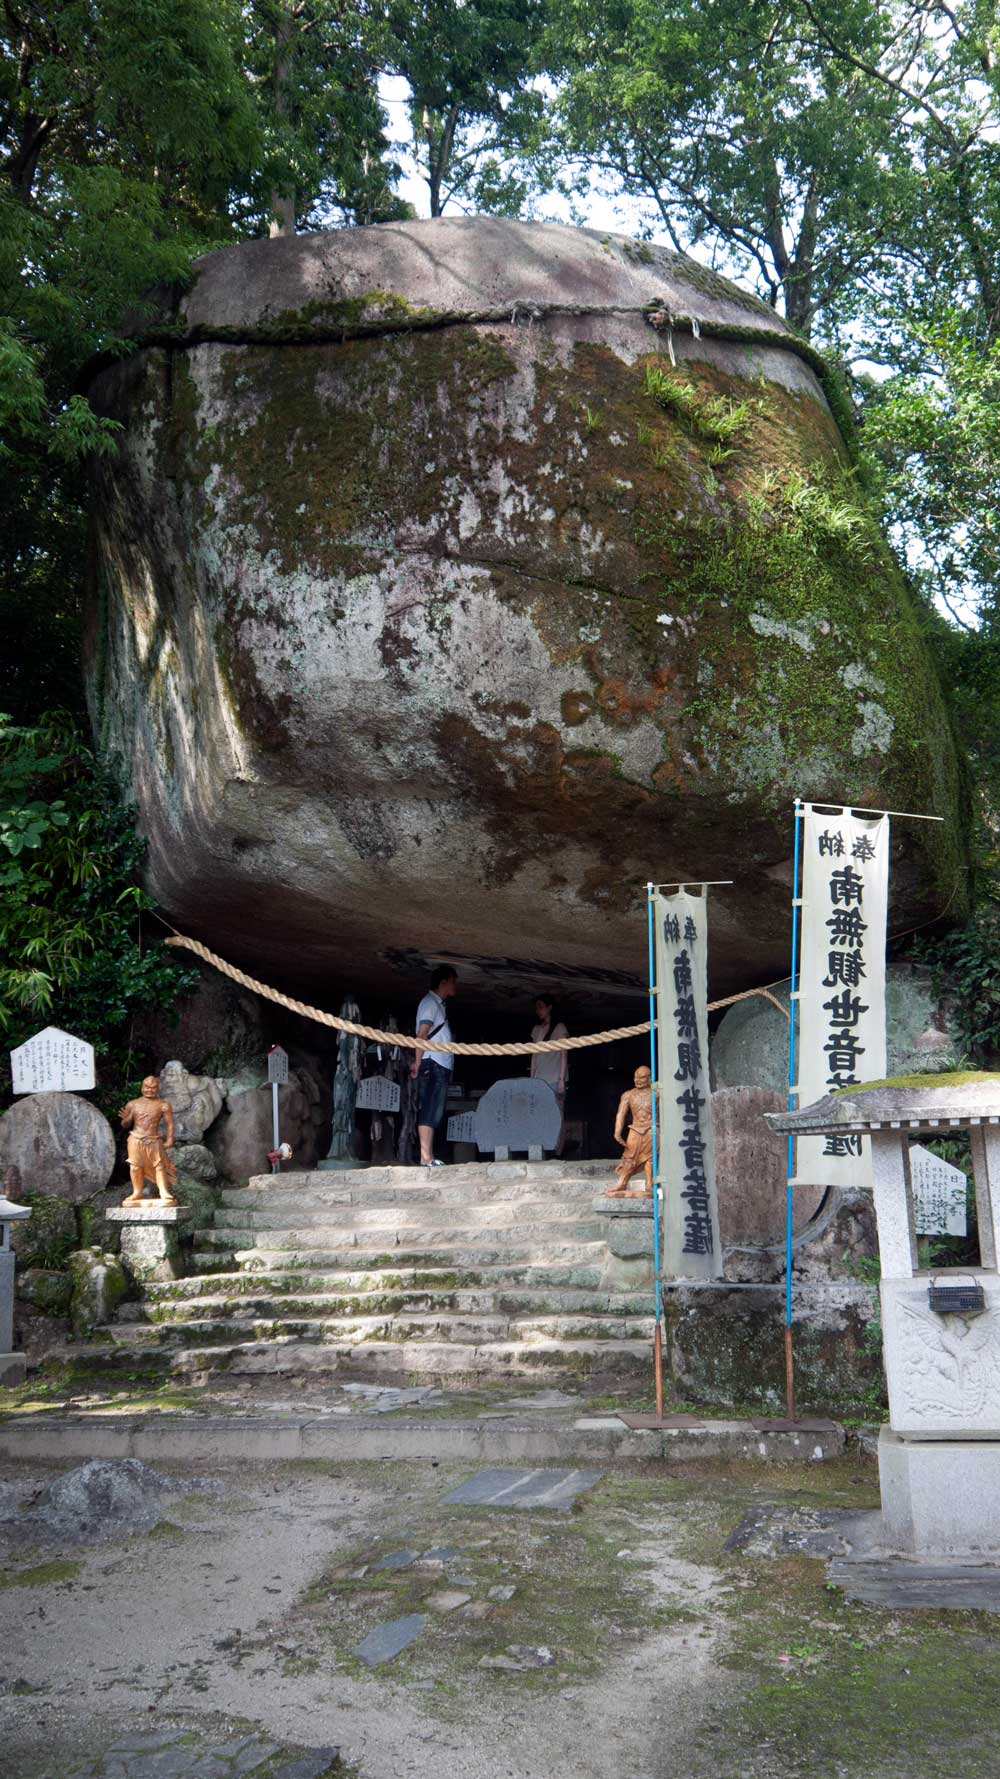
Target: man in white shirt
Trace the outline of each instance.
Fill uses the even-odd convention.
[[[410,1072],[418,1085],[418,1111],[417,1118],[421,1166],[432,1167],[443,1165],[433,1156],[434,1132],[443,1120],[454,1059],[450,1053],[429,1052],[425,1055],[421,1048],[416,1048]],[[419,1002],[415,1037],[442,1043],[452,1042],[446,1003],[457,991],[458,978],[453,966],[441,965],[433,971],[429,990]]]

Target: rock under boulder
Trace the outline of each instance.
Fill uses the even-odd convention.
[[[118,1306],[129,1294],[129,1280],[121,1261],[116,1255],[96,1247],[76,1251],[69,1259],[69,1274],[71,1282],[70,1315],[74,1334],[79,1337],[87,1337],[110,1320]]]
[[[12,1165],[18,1167],[26,1196],[36,1192],[75,1204],[101,1190],[110,1178],[115,1158],[115,1139],[110,1123],[94,1105],[76,1094],[65,1092],[34,1093],[15,1102],[0,1118],[0,1173]]]
[[[190,1073],[179,1060],[172,1060],[164,1064],[159,1072],[160,1097],[172,1104],[175,1140],[179,1143],[200,1145],[205,1132],[219,1115],[223,1102],[223,1093],[217,1078]]]
[[[269,1171],[268,1154],[273,1145],[272,1090],[253,1078],[232,1083],[226,1096],[224,1110],[208,1135],[208,1144],[218,1170],[227,1182],[243,1186],[250,1177]],[[331,1117],[329,1101],[310,1072],[290,1069],[288,1083],[280,1088],[279,1109],[281,1139],[291,1145],[297,1170],[314,1166],[329,1139]]]
[[[669,249],[592,231],[491,218],[447,218],[253,242],[205,256],[189,289],[165,298],[133,355],[95,370],[90,399],[123,426],[120,449],[97,465],[90,699],[102,749],[135,787],[153,891],[179,924],[262,975],[301,985],[313,1001],[355,983],[371,994],[410,995],[434,955],[459,960],[465,997],[495,1006],[554,980],[607,1011],[642,994],[647,879],[739,878],[713,908],[712,989],[720,995],[787,969],[792,794],[940,813],[945,824],[902,824],[894,836],[892,925],[912,924],[962,903],[961,774],[937,676],[912,599],[869,515],[846,527],[823,516],[855,498],[843,475],[849,456],[816,374],[822,363],[753,297]]]
[[[886,1012],[887,1068],[889,1075],[941,1072],[958,1067],[960,1043],[950,1023],[948,1009],[940,1004],[932,989],[928,972],[906,964],[890,964],[886,973]],[[787,1104],[789,1020],[765,997],[755,996],[736,1003],[723,1016],[711,1045],[712,1083],[716,1089],[748,1086],[782,1094],[782,1110]],[[772,984],[772,993],[788,1008],[790,983]]]

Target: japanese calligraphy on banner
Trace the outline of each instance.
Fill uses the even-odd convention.
[[[693,897],[682,891],[666,897],[656,891],[654,906],[657,997],[658,1152],[659,1180],[663,1188],[663,1273],[668,1277],[721,1278],[723,1269],[716,1194],[713,1132],[708,1069],[707,988],[707,905],[705,897]]]
[[[845,811],[825,814],[807,804],[803,818],[801,961],[799,980],[798,1105],[801,1109],[832,1091],[886,1076],[885,957],[889,847],[889,817],[865,819]],[[857,1186],[871,1182],[868,1138],[840,1135],[798,1139],[794,1183]]]

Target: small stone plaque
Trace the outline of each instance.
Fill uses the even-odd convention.
[[[95,1051],[91,1044],[57,1028],[49,1026],[10,1052],[14,1094],[29,1094],[42,1092],[90,1090],[95,1086]]]
[[[289,1075],[289,1061],[288,1054],[281,1045],[276,1045],[268,1052],[268,1084],[286,1085],[288,1081]]]
[[[446,1135],[450,1143],[476,1144],[476,1114],[471,1111],[453,1115],[448,1119]]]
[[[577,1496],[594,1486],[603,1476],[601,1471],[537,1469],[527,1471],[507,1468],[493,1468],[480,1472],[444,1498],[445,1504],[508,1508],[530,1508],[569,1509]]]
[[[962,1170],[935,1155],[921,1144],[910,1144],[909,1155],[914,1202],[916,1233],[920,1235],[940,1234],[965,1236],[967,1232],[967,1176]]]
[[[356,1098],[356,1107],[360,1110],[380,1111],[392,1113],[399,1111],[401,1096],[399,1084],[381,1075],[372,1075],[361,1080],[358,1084]]]

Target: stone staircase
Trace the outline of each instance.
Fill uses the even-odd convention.
[[[105,1332],[120,1360],[178,1374],[325,1373],[362,1380],[483,1381],[500,1377],[584,1378],[594,1386],[649,1374],[653,1297],[645,1264],[613,1259],[606,1242],[607,1219],[594,1212],[595,1195],[611,1178],[612,1162],[473,1163],[436,1170],[382,1168],[256,1176],[246,1188],[224,1192],[212,1226],[196,1233],[193,1276],[146,1287],[141,1303],[125,1305]]]

